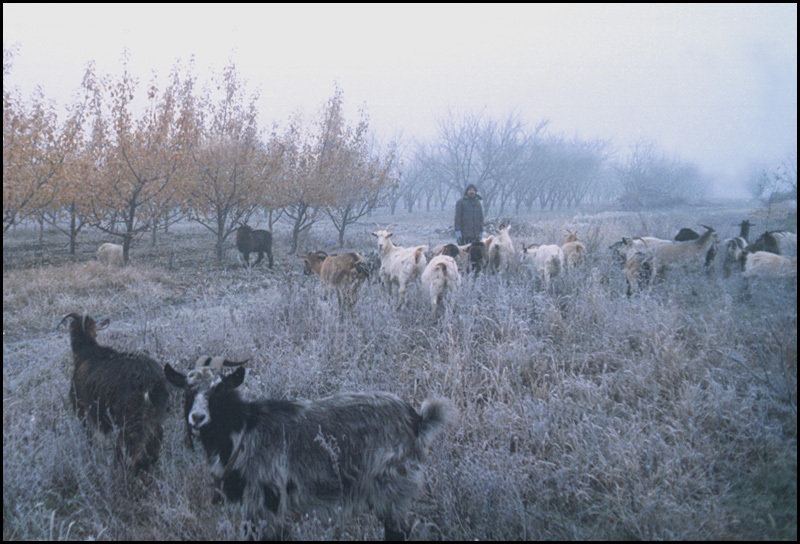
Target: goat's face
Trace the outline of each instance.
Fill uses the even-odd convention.
[[[238,228],[236,232],[236,246],[240,245],[243,241],[249,239],[252,232],[252,228],[246,225],[243,225]]]
[[[383,253],[390,242],[389,238],[394,234],[384,229],[383,229],[370,233],[377,238],[378,249],[380,253]]]
[[[307,255],[298,255],[298,257],[304,260],[304,275],[310,275],[315,271],[319,276],[322,264],[328,256],[326,252],[320,250],[314,253]]]
[[[245,374],[245,369],[241,367],[227,376],[223,376],[220,370],[207,367],[196,368],[185,375],[180,373],[167,364],[164,370],[167,381],[184,390],[184,415],[188,428],[197,433],[212,422],[212,414],[214,403],[214,399],[224,392],[231,391],[238,387],[243,381]]]
[[[92,341],[96,341],[97,331],[107,328],[110,322],[108,318],[98,322],[87,314],[80,315],[76,313],[70,313],[63,318],[59,325],[59,327],[70,318],[72,320],[69,325],[69,331],[74,345],[83,336],[89,337]]]

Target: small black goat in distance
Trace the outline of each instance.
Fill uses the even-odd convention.
[[[287,514],[307,512],[318,508],[334,511],[340,506],[345,513],[372,512],[383,522],[387,539],[400,539],[409,536],[405,518],[422,481],[422,465],[430,443],[449,415],[443,403],[427,400],[418,411],[395,395],[387,393],[342,394],[319,400],[242,399],[237,389],[245,378],[245,369],[241,367],[227,375],[222,375],[222,366],[238,365],[219,357],[201,357],[194,369],[185,376],[166,364],[164,373],[169,382],[185,391],[184,418],[191,430],[199,436],[220,494],[232,502],[241,502],[250,524],[265,528],[265,534],[249,535],[270,538],[286,536],[285,518]]]
[[[120,430],[115,445],[117,457],[135,471],[149,471],[158,459],[163,435],[162,425],[169,400],[169,395],[163,369],[158,363],[147,356],[120,352],[108,347],[97,345],[96,332],[108,326],[108,319],[98,323],[87,314],[70,313],[63,318],[59,326],[68,320],[74,363],[74,370],[69,396],[79,418],[106,435],[116,428]]]
[[[269,231],[263,230],[254,230],[246,224],[237,229],[236,238],[236,246],[242,255],[247,266],[250,266],[250,253],[258,253],[258,257],[254,264],[257,265],[261,262],[265,253],[268,255],[269,268],[273,268],[272,235]]]

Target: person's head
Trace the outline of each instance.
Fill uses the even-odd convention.
[[[474,197],[477,193],[477,189],[474,184],[470,184],[466,187],[465,194],[467,196]]]

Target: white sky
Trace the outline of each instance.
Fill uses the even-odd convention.
[[[437,120],[450,108],[506,117],[513,109],[532,125],[548,118],[550,132],[610,139],[622,149],[641,138],[655,141],[663,151],[697,163],[721,183],[740,185],[754,164],[782,159],[797,149],[797,4],[767,5],[455,5],[237,5],[195,4],[171,5],[29,4],[3,4],[3,45],[20,44],[8,82],[27,95],[39,84],[56,102],[65,103],[77,90],[87,60],[96,60],[99,73],[120,73],[122,49],[131,51],[131,69],[145,84],[153,69],[165,76],[177,57],[186,60],[194,53],[201,80],[210,66],[219,70],[232,55],[242,76],[261,89],[262,126],[286,120],[295,109],[313,116],[339,83],[349,109],[366,103],[373,129],[389,137],[402,132],[404,139],[433,137]]]

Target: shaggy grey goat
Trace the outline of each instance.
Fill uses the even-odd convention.
[[[422,480],[422,464],[431,441],[446,419],[446,409],[441,402],[425,402],[420,412],[394,395],[386,393],[344,394],[315,401],[262,399],[253,401],[243,400],[236,388],[244,381],[245,369],[241,368],[226,376],[221,375],[222,358],[215,357],[210,367],[197,368],[187,375],[177,372],[168,363],[165,368],[167,381],[185,390],[184,417],[202,443],[219,492],[230,501],[242,503],[250,523],[263,522],[264,532],[258,537],[285,537],[285,515],[293,513],[307,512],[317,508],[332,510],[339,506],[349,513],[371,510],[383,522],[386,539],[404,538],[408,535],[405,517]]]
[[[117,456],[135,471],[149,471],[158,458],[163,434],[162,425],[169,399],[169,394],[163,370],[158,363],[146,356],[119,352],[109,347],[99,346],[96,340],[96,333],[108,325],[107,319],[99,324],[87,314],[70,313],[63,318],[59,326],[68,320],[74,361],[74,370],[70,391],[70,399],[79,417],[104,434],[110,433],[115,427],[120,429],[115,446]]]

